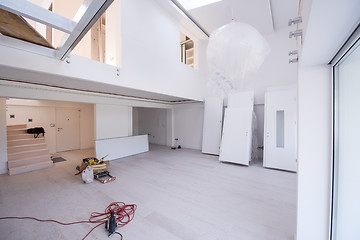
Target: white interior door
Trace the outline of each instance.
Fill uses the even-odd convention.
[[[223,162],[231,162],[245,165],[249,165],[251,157],[252,126],[252,114],[253,108],[250,106],[246,108],[227,108],[225,111],[224,123],[221,144],[219,160]]]
[[[205,98],[204,111],[204,119],[203,132],[202,149],[202,153],[212,154],[219,155],[221,138],[222,125],[223,109],[223,100],[219,98],[215,97]]]
[[[267,92],[265,95],[265,113],[264,146],[264,158],[263,163],[264,167],[273,168],[297,172],[297,96],[296,88],[292,88],[287,90]]]
[[[80,149],[80,115],[79,110],[75,109],[56,109],[56,119],[57,141],[57,152],[67,151]]]

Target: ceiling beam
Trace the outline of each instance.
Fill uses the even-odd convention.
[[[56,56],[57,59],[64,60],[71,51],[85,35],[111,4],[115,0],[84,0],[83,4],[82,4],[74,18],[75,21],[79,20],[78,21],[75,27],[72,32],[67,36],[63,36],[67,38],[63,42],[65,43],[60,47],[58,48]]]
[[[171,0],[171,1],[183,14],[199,28],[208,38],[210,36],[208,32],[196,21],[182,5],[176,0]]]
[[[68,19],[62,16],[48,10],[32,3],[25,0],[0,0],[0,8],[12,13],[28,18],[35,21],[57,29],[67,33],[71,33],[76,25],[76,22]]]
[[[268,0],[268,3],[270,15],[271,18],[272,30],[275,31],[274,19],[272,6],[271,1],[272,0]]]
[[[8,47],[17,49],[33,53],[40,54],[47,57],[54,58],[57,50],[46,47],[35,44],[21,40],[10,37],[3,35],[0,34],[0,45],[3,45]]]

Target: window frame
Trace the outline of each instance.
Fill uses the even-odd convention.
[[[338,126],[339,118],[338,114],[339,108],[339,98],[338,100],[339,82],[338,69],[343,60],[345,60],[347,56],[353,52],[356,48],[360,46],[360,22],[355,29],[329,63],[331,67],[332,73],[332,131],[331,135],[332,139],[331,147],[332,145],[331,173],[330,206],[329,233],[329,240],[336,240],[335,235],[336,231],[335,224],[336,213],[335,210],[337,203],[337,187],[338,175],[337,168],[339,161],[338,150],[339,152],[339,143],[338,139],[339,131],[339,124]]]

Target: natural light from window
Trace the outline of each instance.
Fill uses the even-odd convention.
[[[179,3],[187,10],[189,10],[201,7],[207,5],[217,2],[222,1],[223,0],[178,0]]]

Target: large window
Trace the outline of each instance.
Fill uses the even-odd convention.
[[[360,229],[359,225],[360,207],[360,156],[359,152],[360,122],[360,50],[359,30],[350,39],[349,46],[343,51],[347,53],[339,57],[340,59],[334,66],[334,143],[333,182],[332,223],[331,240],[353,240],[360,239]]]

